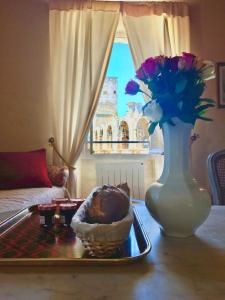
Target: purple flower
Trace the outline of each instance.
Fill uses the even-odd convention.
[[[136,78],[138,78],[140,80],[144,81],[146,78],[145,73],[142,68],[141,66],[137,71],[136,69]]]
[[[151,77],[156,74],[158,67],[156,62],[154,58],[149,58],[141,65],[142,69],[147,76]]]
[[[140,91],[140,89],[139,84],[133,80],[131,80],[127,83],[126,87],[125,92],[126,90],[126,94],[135,95]]]
[[[190,53],[183,52],[182,54],[182,58],[185,64],[185,69],[189,70],[190,69],[195,66],[196,62],[196,56]]]
[[[173,57],[169,57],[168,59],[168,56],[165,60],[165,64],[166,68],[172,71],[176,72],[178,69],[178,63],[180,59],[180,57],[179,56],[175,56]]]

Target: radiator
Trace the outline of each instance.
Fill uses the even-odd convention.
[[[144,199],[145,195],[144,182],[144,167],[143,162],[112,162],[114,163],[96,162],[96,171],[97,185],[101,185],[108,184],[115,185],[127,182],[131,193],[131,197],[135,199]]]

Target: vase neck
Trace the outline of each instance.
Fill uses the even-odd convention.
[[[164,149],[164,166],[163,173],[160,179],[165,179],[169,177],[179,177],[189,173],[189,146],[190,136],[193,125],[188,123],[183,122],[178,119],[174,119],[175,126],[171,125],[167,122],[163,124]]]

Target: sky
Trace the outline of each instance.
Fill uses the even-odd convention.
[[[134,96],[125,94],[125,88],[128,81],[135,78],[135,70],[130,50],[128,44],[114,43],[108,68],[106,75],[108,77],[118,77],[117,95],[117,99],[118,115],[122,117],[125,113],[126,115],[127,107],[126,103],[130,101],[135,102],[140,102],[144,104],[144,100],[142,95],[138,94]]]

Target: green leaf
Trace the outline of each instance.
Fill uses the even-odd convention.
[[[215,101],[212,99],[206,98],[205,98],[198,99],[202,102],[205,102],[210,104],[214,104],[215,106]]]
[[[185,88],[187,84],[187,79],[182,77],[181,79],[177,81],[175,88],[175,93],[177,94],[182,93]]]
[[[205,84],[204,83],[188,82],[187,86],[186,87],[185,94],[185,98],[190,99],[192,101],[196,99],[200,99],[199,98],[202,94],[204,90],[205,86]]]
[[[197,116],[201,116],[204,115],[207,111],[208,110],[203,110],[197,114],[199,115]]]
[[[202,105],[196,108],[195,111],[197,114],[204,110],[206,110],[211,107],[214,107],[214,104],[204,104],[206,105]]]
[[[152,135],[153,134],[155,129],[158,124],[158,122],[152,122],[149,127],[148,130],[149,134]]]
[[[197,118],[202,120],[209,121],[213,121],[213,119],[207,117],[197,116]]]
[[[148,83],[148,89],[152,92],[153,96],[157,91],[157,82],[154,80],[150,80]]]

